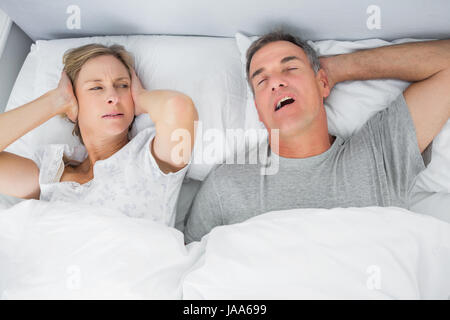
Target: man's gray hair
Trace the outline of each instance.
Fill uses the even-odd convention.
[[[291,34],[281,31],[275,31],[264,35],[259,38],[251,44],[247,51],[246,56],[247,60],[246,64],[246,68],[247,80],[253,92],[253,87],[251,83],[249,72],[251,60],[256,52],[267,44],[278,41],[287,41],[292,43],[300,47],[305,53],[309,60],[311,66],[315,73],[319,72],[320,67],[320,63],[317,54],[313,48],[305,41]]]

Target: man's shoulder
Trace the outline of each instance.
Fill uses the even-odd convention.
[[[368,143],[373,147],[373,143],[381,143],[388,138],[392,136],[392,133],[400,133],[416,137],[415,136],[414,129],[411,125],[412,123],[409,112],[409,111],[402,93],[387,102],[385,107],[376,112],[357,130],[349,137],[345,139],[347,143],[353,144]]]

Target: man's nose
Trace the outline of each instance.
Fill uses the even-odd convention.
[[[274,81],[272,83],[272,91],[276,91],[278,89],[282,87],[287,87],[287,82],[282,79],[274,79]]]

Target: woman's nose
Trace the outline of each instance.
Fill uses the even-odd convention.
[[[107,103],[110,104],[114,105],[117,104],[118,100],[118,96],[116,95],[110,95],[107,100]]]

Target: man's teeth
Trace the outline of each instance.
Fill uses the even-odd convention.
[[[280,100],[279,101],[277,104],[276,109],[277,111],[280,107],[281,108],[283,102],[287,101],[288,100],[294,100],[294,99],[288,96],[287,96],[285,97],[284,97]]]

